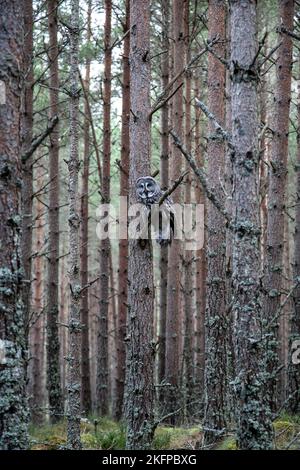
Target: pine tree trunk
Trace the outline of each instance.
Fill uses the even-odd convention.
[[[72,0],[71,5],[71,22],[69,30],[70,38],[70,150],[68,166],[69,172],[69,260],[69,278],[70,298],[68,330],[69,334],[68,375],[68,382],[67,386],[68,396],[68,407],[67,416],[68,420],[67,431],[67,444],[69,449],[77,450],[81,449],[80,431],[81,389],[81,360],[80,356],[81,348],[81,332],[80,311],[81,293],[80,274],[79,241],[80,222],[79,211],[78,180],[79,167],[78,148],[78,125],[79,101],[78,58],[79,30],[79,0]]]
[[[181,265],[181,240],[173,240],[172,244],[169,249],[168,264],[168,280],[166,331],[166,358],[165,369],[166,381],[171,385],[165,388],[165,413],[170,413],[179,407],[178,404],[181,400],[179,393],[179,343],[180,337],[179,333],[180,323],[180,290],[178,286],[180,285]],[[173,75],[176,76],[182,69],[184,65],[184,42],[183,19],[183,12],[184,0],[173,0],[173,31],[172,35],[174,43],[173,66]],[[172,108],[172,126],[176,134],[182,139],[183,133],[183,92],[181,87],[176,93],[173,99]],[[175,147],[173,147],[171,156],[169,174],[170,182],[172,183],[181,175],[182,159],[180,151]],[[174,203],[181,203],[181,190],[179,186],[172,195]],[[178,415],[174,415],[170,417],[169,423],[174,424],[179,419]]]
[[[49,401],[50,417],[51,422],[56,422],[62,418],[63,410],[62,389],[61,391],[60,376],[59,353],[60,347],[58,329],[58,314],[59,310],[58,299],[59,251],[59,128],[57,125],[50,136],[49,160],[49,233],[48,254],[47,258],[48,262],[47,297],[47,384]],[[50,118],[58,114],[58,91],[59,87],[58,64],[57,21],[57,16],[58,0],[48,0],[48,21],[49,39],[50,85],[49,93],[50,95]]]
[[[184,333],[183,356],[184,365],[183,369],[184,397],[184,406],[187,417],[193,416],[191,403],[193,399],[194,386],[193,355],[193,308],[194,282],[193,278],[194,272],[194,254],[192,250],[185,250],[184,255],[184,316]],[[191,153],[192,141],[191,106],[191,81],[192,79],[191,72],[187,72],[185,79],[185,145],[188,151]],[[191,46],[189,33],[190,9],[190,1],[186,0],[184,6],[184,25],[185,51],[185,59],[187,64],[190,60],[190,48]],[[187,175],[185,182],[185,193],[184,195],[186,204],[191,204],[192,200],[191,187],[191,176]],[[190,168],[188,163],[185,164],[188,171]]]
[[[0,51],[0,84],[1,88],[0,103],[0,450],[26,449],[28,444],[27,424],[28,414],[25,387],[25,350],[24,309],[22,301],[22,287],[23,271],[21,263],[21,209],[20,205],[21,187],[21,163],[20,159],[21,149],[20,135],[21,113],[21,100],[23,56],[24,18],[22,3],[18,0],[0,0]]]
[[[29,368],[30,372],[29,377],[29,389],[31,394],[29,403],[31,412],[31,421],[35,424],[41,424],[45,418],[44,408],[45,392],[43,377],[44,362],[45,356],[44,337],[45,319],[44,310],[43,291],[44,287],[43,276],[45,264],[44,258],[41,254],[44,246],[45,234],[44,226],[45,222],[44,217],[44,207],[40,199],[36,199],[35,205],[34,246],[34,252],[36,255],[33,261],[33,278],[34,280],[32,288],[32,311],[36,314],[33,318],[33,324],[30,329],[29,343],[30,349],[30,357]],[[36,179],[40,188],[44,183],[43,181],[42,168],[39,166],[36,171]]]
[[[120,420],[122,416],[123,408],[123,401],[125,377],[125,342],[126,326],[127,304],[128,261],[128,239],[121,239],[119,243],[119,259],[118,290],[119,294],[118,301],[117,334],[117,360],[116,383],[115,393],[113,407],[113,415],[115,419]],[[130,33],[124,38],[123,61],[122,99],[122,122],[121,145],[121,159],[120,186],[120,196],[128,197],[128,192],[129,184],[128,180],[129,174],[129,127],[130,105],[130,67],[129,63],[130,43]],[[126,16],[123,28],[124,35],[129,30],[130,24],[130,1],[126,0]]]
[[[269,383],[267,387],[273,411],[277,410],[278,402],[278,375],[277,371],[279,364],[279,355],[278,333],[283,276],[284,219],[285,215],[287,163],[288,151],[289,116],[291,92],[292,46],[292,37],[283,33],[281,36],[282,44],[278,51],[278,58],[276,65],[277,79],[274,100],[274,110],[272,126],[273,136],[271,144],[270,157],[269,189],[268,194],[269,199],[267,237],[266,271],[266,287],[267,293],[265,301],[265,307],[268,320],[271,324],[269,340],[269,356],[268,361]],[[281,0],[279,4],[279,23],[290,31],[293,27],[294,0]]]
[[[32,156],[22,165],[22,192],[21,196],[22,204],[22,239],[21,243],[22,255],[22,262],[24,271],[23,290],[22,296],[24,308],[26,342],[28,342],[31,294],[32,247],[32,203],[33,183]],[[26,33],[24,43],[24,67],[25,75],[22,117],[21,131],[22,149],[22,155],[30,148],[32,139],[33,115],[33,70],[32,65],[33,43],[33,19],[32,0],[26,0],[24,3],[24,24]]]
[[[300,285],[298,285],[294,292],[294,305],[292,310],[291,323],[291,328],[289,342],[289,349],[288,388],[287,386],[288,397],[287,408],[294,414],[299,413],[300,409],[300,369],[298,361],[299,355],[293,356],[299,350],[300,344]],[[294,283],[300,283],[300,84],[298,81],[298,92],[297,115],[298,122],[297,143],[297,161],[295,165],[296,177],[296,204],[295,223],[294,246],[294,271],[293,273]],[[300,77],[300,59],[298,59],[298,73]]]
[[[204,395],[204,380],[205,358],[205,315],[206,293],[206,267],[205,246],[202,249],[197,251],[196,258],[196,294],[195,343],[194,366],[195,372],[195,390],[197,390],[202,399]],[[195,108],[195,150],[196,162],[200,168],[204,168],[204,159],[201,147],[200,108]],[[195,196],[197,204],[201,204],[206,206],[205,195],[202,186],[197,178],[195,181]],[[195,83],[195,96],[201,98],[200,91],[200,78],[196,78]],[[204,218],[206,218],[206,207],[204,207]]]
[[[88,255],[88,248],[89,206],[88,202],[89,188],[89,171],[90,149],[90,125],[87,100],[85,100],[84,109],[84,151],[83,164],[82,185],[81,208],[81,285],[86,286],[89,280],[88,275],[89,268]],[[82,344],[81,347],[82,365],[81,374],[82,374],[81,381],[82,392],[81,397],[81,403],[82,411],[88,414],[91,410],[91,395],[90,372],[90,358],[89,335],[89,297],[87,288],[83,293],[81,299]],[[84,85],[87,96],[89,94],[90,86],[90,59],[88,55],[86,62],[86,72]],[[91,0],[88,2],[87,25],[87,34],[86,41],[88,45],[91,39]]]
[[[257,52],[257,25],[256,2],[251,0],[242,2],[231,0],[231,59],[232,125],[232,142],[234,147],[233,160],[233,204],[235,212],[233,222],[234,233],[232,278],[233,284],[233,301],[235,366],[236,374],[234,384],[237,431],[237,443],[239,449],[270,449],[272,445],[272,431],[269,408],[265,395],[265,367],[266,353],[261,328],[262,311],[261,306],[260,266],[259,227],[258,172],[258,140],[257,91],[258,77],[256,67],[253,62]]]
[[[100,241],[100,286],[99,319],[99,348],[98,352],[97,389],[97,397],[98,403],[97,408],[100,415],[106,415],[108,412],[108,322],[109,290],[109,267],[110,245],[109,237]],[[112,59],[111,42],[111,16],[112,4],[111,0],[105,0],[104,52],[104,80],[103,103],[103,126],[104,130],[103,143],[102,189],[101,187],[102,200],[102,204],[109,204],[110,200],[110,169],[111,147],[111,126],[110,122],[111,102],[111,63]]]
[[[168,266],[168,246],[161,246],[160,251],[160,298],[159,321],[159,338],[158,361],[158,382],[161,383],[165,377],[166,324],[167,304],[167,288]],[[161,149],[160,172],[160,184],[162,189],[168,189],[169,167],[169,124],[168,120],[169,114],[169,107],[167,102],[162,108],[161,113]],[[166,89],[169,81],[169,40],[170,6],[169,0],[162,0],[161,6],[162,8],[162,49],[165,53],[161,57],[161,86],[162,90]],[[161,391],[160,396],[163,397],[163,391]]]
[[[205,354],[206,358],[205,365],[205,400],[204,439],[206,444],[210,444],[219,438],[226,426],[227,411],[226,398],[227,377],[226,356],[227,327],[226,302],[226,234],[224,218],[209,200],[207,206],[207,272]],[[215,195],[224,205],[223,178],[225,163],[225,142],[216,131],[213,123],[209,123],[209,130],[207,154],[208,158],[208,179]],[[223,127],[225,122],[225,66],[211,53],[208,58],[208,108]],[[220,41],[214,48],[215,52],[221,57],[225,57],[226,3],[221,0],[213,0],[209,2],[208,19],[208,30],[209,38],[219,37]]]
[[[142,241],[132,239],[129,243],[129,258],[128,273],[129,281],[128,304],[128,324],[126,369],[125,411],[127,430],[126,449],[150,449],[153,435],[154,379],[153,321],[154,295],[152,253],[151,240]],[[130,0],[130,23],[131,27],[130,50],[131,96],[130,137],[130,204],[136,203],[135,185],[138,178],[150,174],[150,123],[149,119],[150,105],[150,29],[149,25],[150,1]]]

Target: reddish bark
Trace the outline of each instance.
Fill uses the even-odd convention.
[[[113,406],[113,415],[118,421],[122,416],[125,375],[125,342],[126,326],[127,304],[128,263],[128,241],[122,238],[119,243],[119,261],[118,284],[118,306],[117,329],[117,366],[116,377],[115,400]],[[121,159],[120,186],[120,196],[128,196],[128,192],[129,184],[128,180],[129,170],[129,128],[130,106],[130,67],[129,63],[130,43],[130,33],[124,38],[123,59],[122,99],[122,123],[121,146]],[[129,30],[130,24],[130,1],[126,0],[126,15],[123,30],[124,34]]]

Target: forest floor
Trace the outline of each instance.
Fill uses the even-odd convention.
[[[104,450],[125,449],[125,432],[123,426],[106,418],[99,419],[83,420],[81,425],[83,449]],[[197,441],[201,439],[201,428],[199,425],[191,427],[173,427],[161,426],[156,429],[153,445],[153,450],[188,449],[193,450]],[[64,449],[66,445],[66,422],[61,422],[54,425],[47,424],[42,426],[30,426],[31,450],[51,450]],[[292,417],[284,414],[274,422],[275,437],[274,442],[274,449],[288,450],[289,449],[300,449],[300,416]],[[217,450],[236,450],[235,435],[228,435],[214,448]]]

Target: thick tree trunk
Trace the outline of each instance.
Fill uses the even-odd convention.
[[[117,361],[116,384],[113,407],[113,415],[115,419],[120,420],[122,416],[123,408],[123,401],[125,377],[125,342],[126,326],[127,304],[128,263],[128,239],[121,239],[119,243],[119,258],[118,291],[119,295],[118,300],[117,335]],[[120,196],[128,197],[128,192],[129,184],[128,180],[129,170],[129,128],[130,106],[130,67],[129,63],[130,43],[130,33],[124,38],[123,59],[122,101],[122,122],[121,145],[121,159],[120,186]],[[129,30],[130,24],[130,1],[126,0],[126,16],[123,28],[124,35]]]
[[[83,164],[82,185],[81,208],[81,285],[86,286],[89,280],[88,275],[89,266],[88,257],[88,248],[89,206],[88,202],[89,190],[89,171],[90,149],[90,125],[87,100],[85,100],[84,109],[84,151]],[[82,362],[81,367],[81,388],[82,386],[81,403],[82,411],[88,414],[91,410],[91,395],[90,372],[90,358],[89,335],[89,300],[88,289],[83,292],[81,299],[82,344],[81,349]],[[86,60],[86,72],[84,85],[86,94],[89,95],[90,85],[90,56]],[[88,45],[91,39],[91,0],[88,2],[87,25],[87,34],[86,41]]]
[[[168,246],[161,246],[160,251],[160,298],[159,321],[159,329],[158,370],[158,382],[161,383],[165,377],[166,324],[167,304],[167,288],[168,266]],[[161,149],[160,172],[160,184],[162,189],[168,189],[169,167],[169,136],[168,132],[169,128],[169,107],[167,103],[162,107],[161,114]],[[164,53],[161,59],[161,86],[162,90],[166,89],[169,81],[169,42],[170,4],[170,0],[162,0],[161,6],[162,8],[162,33],[161,46]],[[160,390],[160,397],[163,397],[163,391]]]
[[[50,417],[51,422],[56,422],[62,418],[63,410],[63,404],[60,377],[59,352],[60,347],[58,329],[58,314],[59,310],[58,299],[59,251],[59,128],[57,124],[50,137],[49,158],[49,239],[48,247],[47,300],[46,311],[47,309],[47,384],[49,401]],[[58,66],[57,20],[57,16],[58,0],[48,0],[48,21],[49,39],[50,85],[49,93],[50,95],[50,118],[58,114],[58,91],[59,87]]]
[[[154,379],[153,322],[153,303],[154,295],[152,253],[151,241],[129,240],[129,259],[128,274],[129,278],[128,307],[128,331],[127,340],[125,410],[127,429],[126,448],[136,450],[150,448],[153,435]],[[130,23],[131,27],[130,48],[131,98],[130,135],[130,204],[136,203],[135,185],[138,178],[150,174],[150,123],[149,119],[150,105],[150,29],[149,25],[150,1],[130,0]]]
[[[237,441],[239,449],[270,449],[272,445],[272,430],[269,409],[265,394],[265,367],[266,353],[262,336],[261,323],[263,319],[261,305],[260,266],[258,178],[258,139],[257,92],[258,76],[254,61],[257,51],[257,32],[256,1],[251,0],[243,1],[231,0],[231,52],[232,130],[232,142],[234,146],[233,161],[233,184],[234,188],[233,203],[235,210],[233,225],[234,236],[232,277],[233,281],[233,303],[235,362],[236,374],[234,385],[237,428]]]
[[[180,306],[180,289],[177,287],[180,285],[181,265],[181,240],[173,240],[172,244],[169,249],[168,264],[168,280],[166,331],[166,356],[165,371],[166,381],[171,385],[165,388],[165,413],[170,413],[176,410],[181,400],[179,386],[179,350]],[[172,35],[174,44],[173,65],[173,75],[176,76],[182,69],[184,65],[184,42],[183,19],[183,12],[184,0],[173,0],[173,33]],[[172,107],[172,125],[175,133],[182,139],[183,133],[183,92],[181,87],[174,96]],[[181,174],[182,161],[181,152],[175,147],[173,147],[169,173],[170,181],[172,184]],[[174,203],[181,203],[181,190],[179,186],[172,195]],[[179,419],[178,415],[172,415],[169,420],[172,425]]]
[[[0,154],[0,450],[26,449],[28,444],[27,425],[28,414],[25,390],[25,350],[24,309],[22,301],[22,287],[23,271],[21,263],[21,209],[20,205],[21,187],[21,163],[20,159],[21,149],[20,135],[21,113],[21,99],[23,56],[24,24],[23,4],[18,0],[0,0],[0,51]]]
[[[78,182],[79,165],[78,150],[78,136],[79,90],[78,63],[79,25],[79,0],[72,0],[71,5],[71,22],[69,32],[70,38],[70,150],[68,166],[69,172],[69,260],[69,278],[70,298],[68,330],[69,334],[68,375],[68,382],[67,386],[68,396],[68,405],[67,416],[68,420],[67,431],[67,440],[68,448],[75,450],[81,449],[80,431],[81,389],[81,360],[80,356],[81,348],[81,332],[80,311],[81,293],[80,274],[79,241],[80,222],[79,211]]]
[[[31,294],[31,289],[32,249],[32,204],[33,182],[32,156],[22,166],[22,192],[21,196],[22,202],[22,240],[21,244],[22,254],[22,262],[24,271],[23,288],[22,296],[24,308],[26,335],[26,342],[28,342]],[[24,25],[26,33],[24,43],[24,89],[21,130],[22,148],[22,154],[26,152],[31,145],[32,138],[33,116],[33,70],[32,66],[33,42],[33,15],[32,0],[26,0],[24,3]]]
[[[98,359],[97,382],[97,408],[100,415],[106,415],[108,412],[108,318],[109,296],[109,271],[110,241],[108,237],[100,241],[100,291],[99,314],[99,342]],[[103,126],[104,130],[103,145],[102,188],[101,186],[102,204],[109,204],[110,200],[110,169],[111,147],[111,125],[110,121],[111,103],[111,65],[112,61],[111,38],[111,20],[112,4],[111,0],[105,0],[104,52],[104,80],[103,103]]]
[[[227,409],[226,402],[227,372],[226,355],[227,329],[226,300],[226,234],[224,218],[209,200],[207,206],[207,283],[206,302],[205,385],[205,402],[204,439],[206,444],[210,444],[219,438],[226,427]],[[209,136],[207,152],[208,158],[208,179],[216,197],[224,205],[223,179],[225,163],[225,142],[216,131],[213,123],[209,123]],[[211,53],[208,58],[208,108],[223,127],[225,123],[225,66]],[[226,5],[224,0],[213,0],[209,2],[208,19],[208,30],[209,38],[219,37],[220,42],[213,48],[220,57],[225,57]]]

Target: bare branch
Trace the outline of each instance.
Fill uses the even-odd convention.
[[[181,183],[186,175],[189,173],[189,170],[186,170],[181,176],[175,180],[171,188],[170,188],[166,191],[163,194],[160,198],[158,202],[159,207],[161,205],[162,205],[166,198],[170,196]]]
[[[231,222],[227,212],[224,208],[220,201],[217,199],[215,195],[209,188],[206,176],[202,169],[198,167],[195,160],[191,154],[186,150],[179,138],[172,130],[169,131],[173,139],[176,146],[182,153],[190,165],[194,172],[198,178],[205,192],[207,197],[214,205],[225,218],[228,223],[230,228]]]
[[[35,151],[41,144],[51,133],[53,131],[59,120],[58,116],[54,116],[49,121],[46,129],[38,136],[32,139],[31,146],[22,154],[21,159],[23,164],[32,156]]]
[[[228,132],[223,129],[223,128],[219,123],[216,118],[208,109],[204,103],[197,98],[195,96],[195,100],[196,106],[200,108],[208,118],[208,119],[212,121],[216,129],[216,132],[228,143],[231,148],[233,147],[231,143],[231,138]]]

